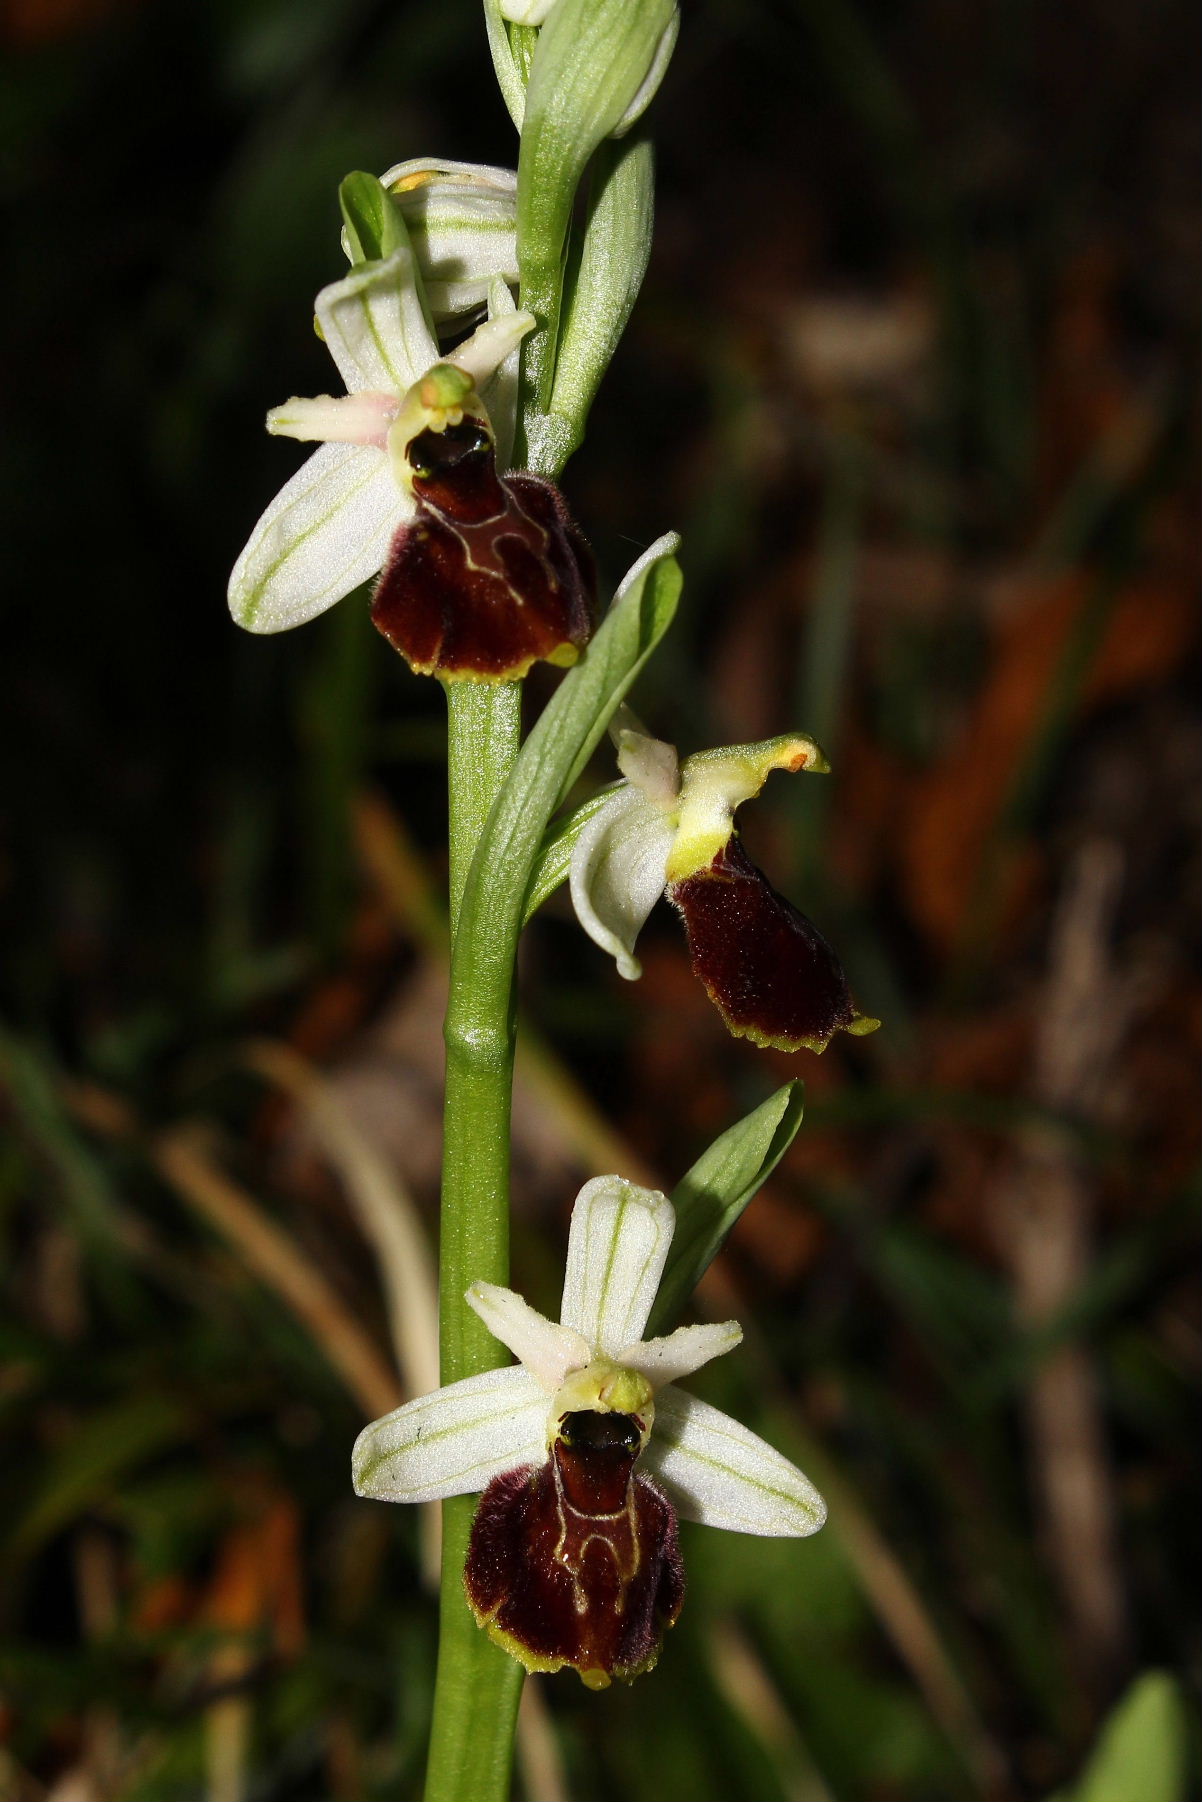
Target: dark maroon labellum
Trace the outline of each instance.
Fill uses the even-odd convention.
[[[683,917],[693,967],[732,1032],[767,1048],[824,1050],[833,1034],[841,1028],[859,1036],[880,1024],[858,1013],[840,962],[817,928],[774,888],[747,855],[736,834],[706,869],[670,885],[666,893]]]
[[[685,1589],[674,1510],[653,1480],[633,1472],[642,1442],[639,1421],[628,1415],[579,1410],[563,1416],[551,1455],[542,1467],[528,1466],[497,1476],[485,1490],[475,1516],[465,1574],[466,1595],[477,1619],[495,1640],[530,1670],[553,1671],[571,1665],[590,1688],[605,1688],[613,1678],[628,1681],[655,1665],[665,1628],[676,1622]]]
[[[398,529],[372,600],[373,623],[418,672],[500,681],[524,675],[535,660],[573,663],[590,634],[596,586],[591,555],[554,485],[525,473],[497,476],[491,436],[483,422],[466,415],[458,426],[420,432],[407,447],[417,516]]]

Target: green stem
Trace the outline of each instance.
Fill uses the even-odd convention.
[[[521,683],[490,684],[465,680],[447,683],[450,893],[450,919],[454,932],[465,882],[483,826],[515,759],[521,737]]]
[[[443,1384],[487,1370],[501,1361],[497,1344],[463,1300],[471,1281],[508,1282],[510,1114],[514,1049],[513,984],[516,932],[491,943],[483,961],[455,936],[446,1024],[446,1078],[440,1252],[440,1353]],[[465,1495],[445,1502],[439,1654],[425,1802],[503,1802],[509,1792],[513,1736],[523,1676],[521,1668],[481,1633],[463,1600],[462,1578],[475,1499]],[[447,685],[448,715],[450,890],[453,929],[457,923],[465,882],[484,824],[516,757],[520,741],[520,685],[460,683]],[[464,981],[465,961],[473,966],[472,981]]]

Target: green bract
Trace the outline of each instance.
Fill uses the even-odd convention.
[[[804,1089],[798,1081],[788,1083],[711,1144],[676,1187],[671,1198],[677,1217],[677,1227],[649,1323],[656,1334],[670,1329],[741,1214],[772,1173],[792,1143],[803,1121]]]
[[[557,0],[539,35],[526,93],[518,171],[517,244],[523,303],[540,322],[524,361],[533,400],[526,413],[526,438],[533,451],[548,437],[538,418],[553,411],[556,360],[559,353],[564,255],[575,194],[590,158],[607,137],[625,131],[644,110],[658,86],[675,42],[678,18],[673,0]],[[633,207],[634,242],[624,232],[604,227],[594,251],[607,244],[611,262],[602,279],[594,260],[569,315],[573,335],[593,336],[596,344],[615,344],[646,262],[651,213],[645,201]],[[583,355],[587,377],[572,376],[576,397],[568,428],[578,437],[582,420],[574,416],[581,397],[585,411],[600,374],[596,356]],[[544,453],[536,466],[552,474],[562,465]],[[636,162],[632,167],[639,186],[646,185],[650,168]],[[570,404],[565,390],[560,405]]]
[[[529,460],[541,468],[560,469],[581,441],[592,400],[614,354],[642,284],[652,242],[654,154],[650,140],[637,136],[632,142],[607,142],[597,151],[589,176],[589,199],[583,243],[566,281],[550,403],[546,411],[527,419]]]

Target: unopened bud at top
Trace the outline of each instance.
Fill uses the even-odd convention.
[[[426,303],[435,326],[451,326],[484,308],[491,284],[498,276],[512,288],[518,281],[516,245],[516,173],[504,167],[419,157],[392,166],[380,179],[381,186],[399,206],[421,277]],[[350,256],[352,247],[344,231],[344,248]]]

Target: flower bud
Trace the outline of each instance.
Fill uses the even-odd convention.
[[[383,186],[399,204],[420,270],[431,315],[437,327],[460,320],[485,306],[491,281],[499,275],[511,288],[518,282],[516,246],[516,173],[505,168],[421,157],[395,165],[380,178]]]
[[[524,351],[524,370],[531,397],[524,427],[534,463],[555,474],[578,439],[599,374],[593,357],[585,356],[556,401],[554,393],[564,287],[564,253],[578,185],[588,163],[607,137],[624,132],[647,106],[662,78],[677,32],[677,10],[672,0],[557,0],[537,38],[526,92],[517,188],[517,244],[523,301],[539,322]],[[623,231],[594,233],[593,249],[607,266],[601,280],[594,265],[579,306],[569,307],[569,337],[592,334],[610,355],[645,269],[650,227],[649,161],[644,168],[636,158],[626,173],[637,175],[636,193],[611,193],[637,221],[633,241]]]

